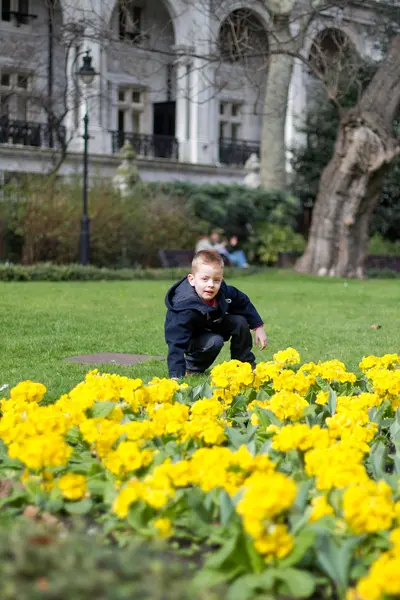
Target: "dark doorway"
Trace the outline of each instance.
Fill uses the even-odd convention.
[[[153,131],[156,156],[163,158],[173,158],[176,151],[175,128],[175,116],[176,104],[174,101],[168,102],[153,103]]]

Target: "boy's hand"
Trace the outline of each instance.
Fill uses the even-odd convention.
[[[268,346],[268,339],[265,331],[263,325],[255,330],[254,338],[255,346],[259,346],[260,350],[262,350]]]

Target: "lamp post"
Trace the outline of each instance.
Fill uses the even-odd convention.
[[[83,162],[83,210],[81,220],[80,243],[80,264],[85,265],[89,264],[90,256],[90,222],[88,214],[88,141],[90,137],[88,133],[88,127],[89,121],[87,99],[86,101],[86,108],[84,118],[84,132],[82,137],[84,141]],[[77,73],[80,79],[86,87],[93,82],[94,78],[97,74],[92,65],[92,58],[88,49],[83,57],[83,63]]]

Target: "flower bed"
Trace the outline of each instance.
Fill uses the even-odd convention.
[[[130,531],[145,537],[170,537],[170,546],[202,558],[196,584],[229,582],[228,600],[280,594],[298,597],[333,594],[351,600],[376,600],[400,595],[400,367],[400,356],[366,357],[360,362],[361,376],[348,372],[340,360],[302,364],[294,348],[276,353],[273,361],[258,364],[254,373],[250,366],[233,360],[214,367],[210,382],[193,387],[170,380],[155,378],[146,385],[141,380],[91,371],[84,381],[51,405],[44,405],[45,386],[29,381],[19,383],[1,403],[0,450],[2,477],[16,482],[7,497],[0,500],[1,507],[22,511],[28,503],[53,514],[87,515],[100,522],[106,533],[123,543]]]

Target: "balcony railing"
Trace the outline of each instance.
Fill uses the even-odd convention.
[[[65,141],[66,131],[64,126],[51,127],[47,124],[20,120],[13,120],[6,117],[0,117],[0,144],[18,145],[38,147],[58,147],[61,141]]]
[[[255,141],[250,141],[238,139],[226,138],[219,138],[219,161],[220,163],[232,166],[243,166],[252,153],[259,155],[260,151],[260,143]]]
[[[178,141],[175,137],[169,136],[129,133],[118,131],[112,132],[112,149],[113,153],[117,153],[127,140],[131,144],[138,156],[149,158],[164,158],[172,160],[178,160],[179,156],[179,146]]]

